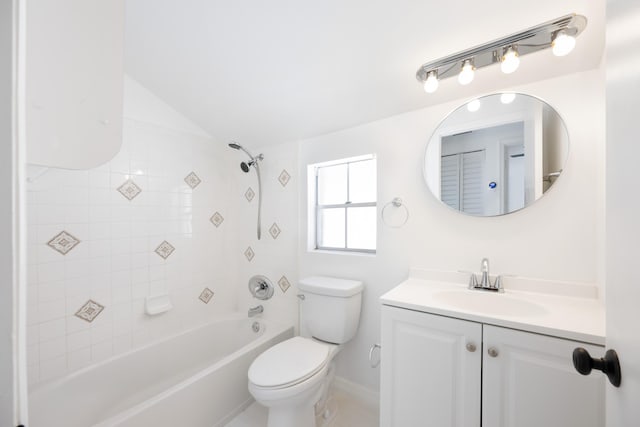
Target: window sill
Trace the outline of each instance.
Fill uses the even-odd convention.
[[[377,252],[370,252],[348,251],[335,250],[321,249],[308,249],[308,253],[326,254],[333,255],[341,255],[351,256],[366,257],[375,258]]]

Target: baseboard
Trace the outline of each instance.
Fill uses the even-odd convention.
[[[371,408],[378,410],[379,408],[379,402],[380,396],[378,392],[348,380],[342,377],[336,376],[333,382],[333,386],[334,390],[339,391],[346,394],[365,405]]]

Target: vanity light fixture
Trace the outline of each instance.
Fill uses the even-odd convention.
[[[461,70],[458,76],[458,80],[461,85],[466,85],[470,83],[474,79],[475,69],[472,59],[468,59],[463,62]]]
[[[473,79],[475,70],[500,62],[502,71],[507,74],[515,71],[518,67],[522,56],[545,49],[552,48],[553,54],[557,56],[567,55],[575,47],[575,38],[585,29],[587,22],[586,17],[576,14],[569,14],[505,37],[423,64],[416,73],[416,78],[424,87],[426,92],[431,93],[438,89],[438,81],[457,75],[459,83],[463,85],[469,84]]]
[[[502,72],[506,74],[510,74],[517,70],[520,64],[519,54],[518,53],[517,46],[512,45],[508,47],[502,57],[501,68]]]
[[[576,40],[574,36],[567,34],[566,30],[563,30],[556,32],[553,38],[552,45],[552,51],[555,56],[565,56],[571,52],[575,46]]]
[[[437,70],[436,70],[429,72],[426,79],[424,83],[424,90],[428,93],[432,93],[436,91],[438,87],[439,83],[438,81]]]

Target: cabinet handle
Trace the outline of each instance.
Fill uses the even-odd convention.
[[[466,344],[466,347],[467,351],[471,352],[475,352],[477,348],[475,344],[470,342]]]
[[[488,353],[490,357],[497,357],[499,353],[497,348],[493,347],[491,347],[488,349]]]
[[[369,357],[368,357],[371,369],[372,368],[376,368],[380,365],[381,361],[381,358],[379,354],[378,359],[375,363],[373,360],[373,354],[376,349],[381,349],[381,345],[377,343],[376,343],[371,346],[369,353]]]

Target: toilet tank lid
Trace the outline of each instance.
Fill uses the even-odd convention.
[[[341,297],[349,297],[362,292],[364,285],[361,281],[322,276],[313,276],[299,280],[299,290],[321,295]]]

